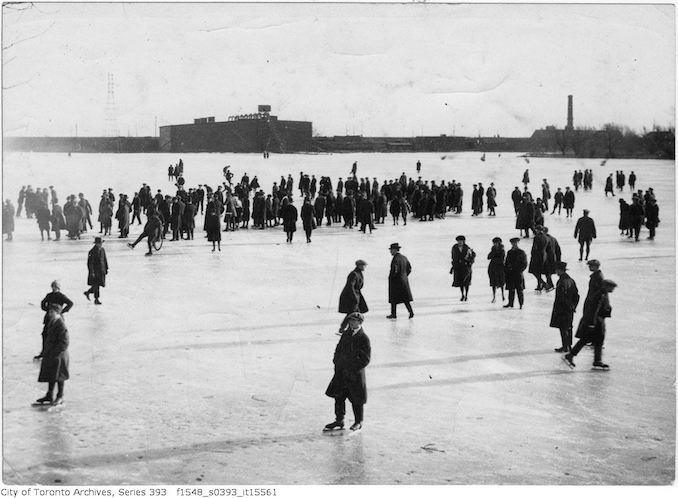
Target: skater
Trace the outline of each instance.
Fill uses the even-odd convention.
[[[361,291],[364,284],[364,278],[363,273],[367,264],[364,260],[359,259],[355,263],[355,269],[350,272],[347,277],[346,283],[340,295],[339,302],[339,313],[343,313],[347,315],[342,322],[337,333],[339,336],[343,333],[348,325],[348,318],[354,312],[365,313],[369,310]]]
[[[50,283],[52,291],[45,296],[41,302],[41,309],[46,312],[43,319],[42,342],[42,348],[40,353],[32,359],[37,360],[43,358],[45,347],[46,329],[48,324],[48,313],[50,309],[54,308],[62,315],[67,312],[72,308],[74,303],[66,296],[60,292],[60,286],[59,281],[55,280]],[[57,305],[57,309],[53,307]]]
[[[419,176],[421,169],[421,162],[418,160],[416,164],[416,171]]]
[[[605,197],[607,197],[609,192],[610,194],[611,192],[612,196],[615,196],[614,192],[613,187],[612,173],[610,173],[606,180],[606,183],[604,191],[605,193]]]
[[[46,239],[51,240],[50,231],[50,225],[51,215],[46,203],[40,203],[35,212],[37,221],[41,236],[41,240],[45,241],[44,240],[44,233],[48,234]]]
[[[543,231],[543,226],[537,226],[534,228],[535,234],[532,247],[529,268],[529,273],[534,275],[537,281],[537,287],[535,291],[540,292],[548,287],[548,284],[540,276],[546,272],[544,271],[547,259],[547,248],[548,240]]]
[[[579,261],[582,261],[584,245],[586,246],[586,250],[585,259],[588,260],[590,251],[590,247],[592,240],[596,238],[596,230],[594,220],[588,216],[590,211],[587,209],[583,209],[583,216],[577,220],[573,238],[578,239],[579,245]]]
[[[592,343],[594,348],[594,356],[593,367],[596,369],[609,370],[609,365],[602,362],[602,352],[605,335],[605,319],[611,316],[612,309],[609,302],[608,294],[614,291],[617,285],[616,283],[610,280],[602,280],[600,291],[589,298],[588,294],[584,304],[583,314],[576,335],[579,340],[575,345],[570,352],[565,355],[564,359],[571,368],[575,368],[574,358],[586,344]]]
[[[522,235],[522,231],[525,230],[525,238],[529,238],[529,232],[531,229],[534,233],[534,218],[535,208],[528,193],[523,193],[522,200],[517,214],[515,228],[519,229],[519,234]]]
[[[527,188],[527,184],[530,182],[529,173],[529,169],[526,169],[523,174],[522,184],[523,183]]]
[[[645,224],[649,231],[649,240],[654,240],[655,236],[655,231],[660,221],[659,218],[659,210],[658,206],[654,197],[650,197],[647,202],[645,209],[645,215],[646,219]]]
[[[486,191],[486,194],[488,212],[488,216],[496,216],[495,209],[497,205],[496,200],[496,190],[492,182]]]
[[[620,230],[620,235],[630,235],[630,228],[629,207],[628,203],[624,199],[620,198],[619,200],[620,208],[620,214],[618,227]]]
[[[397,319],[396,306],[400,303],[404,303],[409,313],[409,319],[413,318],[414,314],[411,304],[412,296],[408,280],[408,276],[411,272],[411,266],[407,258],[399,252],[402,247],[397,243],[392,243],[389,248],[391,255],[393,256],[390,267],[389,280],[389,302],[391,306],[391,313],[386,317],[389,319]]]
[[[553,210],[550,214],[554,214],[556,210],[557,207],[558,210],[558,214],[560,215],[563,202],[564,195],[562,192],[560,186],[559,188],[558,186],[557,191],[554,195],[554,203]]]
[[[452,265],[450,272],[454,275],[452,286],[461,288],[461,297],[460,301],[468,301],[468,291],[471,283],[472,273],[472,266],[475,260],[475,253],[465,242],[465,236],[461,235],[456,237],[457,244],[453,245],[451,252]]]
[[[563,206],[566,211],[566,218],[572,217],[572,212],[574,208],[575,202],[575,194],[571,191],[569,187],[567,187],[563,197]]]
[[[9,199],[6,199],[3,206],[2,217],[2,226],[3,234],[7,234],[7,241],[13,241],[14,221],[15,213],[13,205]]]
[[[42,361],[38,381],[48,383],[48,390],[45,396],[36,400],[36,404],[51,404],[55,406],[63,403],[65,381],[69,379],[69,356],[68,352],[69,336],[66,326],[59,312],[60,304],[50,304],[45,319],[45,336]],[[57,395],[54,399],[54,386],[58,386]]]
[[[91,286],[88,290],[84,292],[85,297],[90,301],[90,294],[94,294],[95,299],[94,304],[99,305],[103,304],[99,301],[100,293],[100,287],[105,287],[105,282],[109,267],[108,267],[106,255],[104,248],[102,247],[103,241],[101,237],[95,237],[94,242],[94,247],[89,251],[87,264],[88,268],[88,277],[87,284]]]
[[[557,352],[562,353],[566,353],[571,350],[572,342],[572,328],[573,316],[580,298],[575,281],[566,273],[567,265],[564,261],[556,263],[556,272],[559,277],[556,287],[555,296],[550,323],[550,327],[559,328],[560,332],[562,347],[553,349]]]
[[[505,252],[501,237],[496,237],[492,239],[493,245],[487,258],[490,262],[488,266],[488,273],[490,284],[492,288],[492,303],[496,303],[496,291],[498,287],[501,291],[502,303],[505,299],[504,293],[505,277],[504,266]]]
[[[628,178],[628,181],[631,192],[632,192],[635,190],[636,178],[637,178],[635,173],[632,170]]]
[[[527,267],[527,257],[525,252],[518,247],[519,237],[510,238],[511,248],[507,253],[504,264],[504,268],[506,283],[506,287],[509,293],[508,300],[508,304],[503,306],[505,308],[513,308],[516,292],[521,310],[524,302],[524,296],[523,289],[525,288],[523,272]]]
[[[311,199],[307,196],[304,200],[301,210],[300,216],[302,221],[303,227],[306,237],[307,243],[311,243],[311,238],[312,232],[316,227],[316,223],[314,215],[314,209],[311,203]]]
[[[147,237],[148,251],[146,255],[151,257],[152,253],[153,243],[162,237],[163,225],[161,220],[157,212],[149,210],[148,213],[148,218],[143,230],[136,240],[132,243],[128,243],[128,247],[132,249],[144,238]]]
[[[370,363],[371,351],[370,342],[362,327],[364,316],[358,312],[348,315],[348,327],[343,333],[336,347],[333,359],[334,367],[334,375],[324,394],[335,399],[335,421],[326,425],[324,431],[340,430],[344,428],[345,402],[348,397],[352,405],[354,416],[354,422],[349,429],[353,431],[362,429],[364,403],[368,400],[364,368]]]
[[[629,207],[629,223],[631,231],[629,237],[630,238],[635,237],[635,241],[639,241],[639,236],[644,215],[644,208],[640,203],[640,199],[638,196],[634,195],[632,199],[632,203]]]
[[[206,218],[205,216],[204,228],[207,233],[207,238],[210,243],[211,241],[213,246],[212,251],[213,253],[216,248],[220,252],[221,233],[220,216],[217,212],[217,208],[209,204],[208,202]]]
[[[296,208],[293,204],[293,198],[284,198],[281,212],[283,227],[287,237],[286,242],[289,243],[293,243],[293,237],[296,230],[296,222],[298,218],[298,212]]]

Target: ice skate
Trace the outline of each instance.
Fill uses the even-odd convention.
[[[563,361],[572,369],[576,366],[574,362],[573,361],[573,356],[569,353],[563,356]]]
[[[53,403],[53,399],[51,395],[47,395],[41,398],[40,398],[35,401],[34,405],[50,405]]]
[[[333,422],[328,424],[323,428],[323,432],[339,431],[344,430],[344,423],[339,421],[335,421]]]
[[[594,362],[592,368],[592,370],[608,371],[610,366],[601,362]]]
[[[362,428],[362,424],[358,422],[356,422],[350,426],[350,430],[353,431],[357,431],[361,429]]]

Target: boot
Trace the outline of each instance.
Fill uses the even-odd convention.
[[[52,404],[53,402],[53,398],[51,393],[49,393],[43,397],[36,400],[36,403],[41,404],[46,404],[44,403]]]
[[[333,422],[328,424],[324,427],[323,431],[343,430],[344,428],[344,422],[342,421],[335,421]]]
[[[352,431],[356,431],[361,429],[362,428],[362,424],[360,422],[356,422],[350,426],[350,430]]]

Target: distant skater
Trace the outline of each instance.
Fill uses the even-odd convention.
[[[370,362],[371,354],[370,340],[363,330],[362,325],[364,318],[362,314],[356,312],[348,315],[348,327],[343,333],[336,347],[333,359],[334,367],[334,375],[324,394],[335,399],[335,421],[326,425],[324,431],[340,430],[344,428],[345,406],[346,398],[350,401],[353,409],[354,417],[354,422],[349,429],[353,431],[361,429],[364,415],[364,405],[367,400],[365,369]]]
[[[420,174],[421,170],[421,162],[418,160],[416,164],[416,170],[417,174]]]
[[[588,260],[590,251],[590,247],[592,240],[596,238],[596,230],[594,220],[589,217],[589,209],[583,209],[583,216],[577,221],[574,233],[574,238],[578,240],[579,244],[579,261],[582,261],[584,246],[586,247],[585,259]]]
[[[492,303],[496,303],[496,291],[498,287],[501,291],[502,303],[505,299],[504,293],[505,277],[504,265],[505,253],[501,238],[496,237],[491,240],[493,244],[487,259],[490,260],[488,267],[488,273],[491,289],[492,287]]]
[[[411,304],[412,298],[408,277],[411,272],[411,266],[407,258],[399,252],[402,247],[397,243],[392,243],[389,248],[391,255],[393,256],[390,267],[389,280],[389,301],[391,308],[391,313],[386,317],[389,319],[397,319],[396,308],[397,304],[404,303],[409,313],[409,318],[413,318],[414,314]]]
[[[516,293],[521,310],[524,302],[524,292],[525,284],[523,274],[528,265],[526,253],[518,247],[519,237],[510,238],[511,248],[507,253],[504,265],[506,284],[506,288],[509,294],[508,299],[508,304],[504,305],[504,308],[513,308]]]
[[[465,236],[459,235],[456,239],[457,243],[451,248],[451,257],[452,263],[451,273],[453,273],[453,287],[459,287],[461,292],[461,297],[460,301],[468,301],[468,291],[471,283],[472,275],[472,266],[475,261],[475,253],[465,242]]]
[[[95,237],[94,243],[94,247],[89,251],[87,264],[88,268],[88,277],[87,284],[91,286],[88,290],[84,292],[85,297],[90,301],[90,294],[94,295],[95,299],[94,303],[99,306],[103,303],[99,300],[100,294],[100,287],[105,287],[106,276],[109,268],[104,248],[102,247],[103,241],[101,237]]]

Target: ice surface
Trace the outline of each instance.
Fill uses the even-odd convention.
[[[669,484],[675,477],[675,162],[611,160],[602,168],[599,160],[531,159],[529,164],[515,154],[488,154],[484,163],[477,154],[378,154],[284,155],[186,154],[4,154],[3,197],[16,201],[20,185],[55,186],[61,200],[82,191],[96,209],[102,188],[132,194],[144,182],[170,193],[174,190],[166,176],[167,166],[183,158],[188,186],[222,183],[222,167],[229,163],[237,177],[256,174],[267,193],[280,176],[291,173],[297,187],[299,171],[344,179],[357,159],[359,177],[397,178],[403,171],[416,178],[415,162],[421,159],[423,179],[462,181],[465,193],[464,214],[432,222],[392,226],[389,220],[371,235],[335,226],[316,229],[312,244],[305,243],[300,224],[294,244],[287,245],[281,228],[224,233],[221,253],[212,253],[198,217],[195,241],[166,242],[160,253],[145,259],[143,243],[133,251],[114,236],[105,242],[110,269],[100,308],[85,300],[87,252],[99,227],[79,241],[41,242],[35,220],[18,219],[13,242],[3,242],[3,479],[6,484],[240,484]],[[552,349],[560,345],[558,330],[548,327],[554,294],[534,294],[534,279],[526,274],[526,309],[503,310],[501,301],[491,305],[486,256],[495,235],[507,240],[517,234],[509,195],[529,166],[532,193],[538,193],[542,178],[548,178],[552,191],[570,184],[573,169],[594,170],[594,191],[577,193],[574,219],[548,214],[545,222],[559,242],[584,301],[589,274],[579,255],[572,231],[582,208],[589,208],[599,230],[590,256],[601,260],[603,273],[620,285],[613,294],[604,359],[612,367],[608,373],[591,371],[592,351],[584,348],[572,372]],[[368,397],[363,431],[355,435],[325,436],[320,429],[333,419],[333,402],[323,394],[331,377],[339,294],[357,258],[368,261],[364,294],[370,309],[363,327],[372,341],[372,363],[367,367]],[[29,404],[45,392],[32,356],[39,351],[42,313],[38,305],[55,277],[76,304],[66,318],[71,337],[71,380],[66,383],[66,406],[53,412],[35,410]],[[618,169],[638,174],[637,188],[655,187],[661,218],[656,240],[632,242],[618,235],[618,199],[603,196],[604,177]],[[386,321],[389,244],[398,241],[412,265],[411,283],[416,317],[409,321],[401,304],[398,321]],[[478,254],[468,302],[462,304],[449,276],[450,247],[459,233]],[[471,184],[494,182],[498,192],[497,217],[470,217]],[[135,224],[129,237],[136,237],[142,228]],[[531,242],[520,244],[529,253]]]

